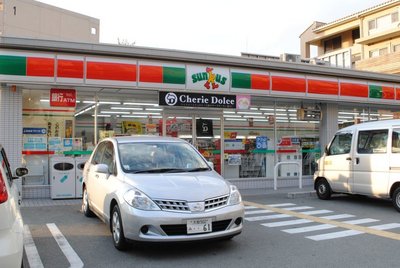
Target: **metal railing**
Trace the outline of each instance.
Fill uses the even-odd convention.
[[[279,166],[284,164],[291,165],[297,165],[298,167],[299,173],[298,171],[299,177],[299,187],[301,190],[302,186],[302,175],[301,164],[298,162],[290,162],[286,161],[288,162],[279,162],[275,165],[274,170],[274,190],[277,190],[277,174],[278,168]]]

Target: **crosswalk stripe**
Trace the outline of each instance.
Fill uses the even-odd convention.
[[[332,220],[338,219],[342,219],[354,217],[356,216],[349,214],[339,214],[335,215],[332,215],[320,217],[322,218]]]
[[[312,222],[311,220],[301,219],[296,219],[298,220],[285,221],[269,223],[260,224],[267,227],[279,227],[293,225],[302,224]]]
[[[293,228],[291,229],[281,230],[287,233],[293,234],[309,232],[323,230],[332,229],[336,227],[338,227],[337,226],[329,224],[318,224],[320,225],[316,225],[298,228]],[[367,218],[366,219],[362,219],[346,221],[343,223],[352,224],[358,224],[369,223],[378,221],[378,220]]]
[[[260,209],[258,207],[252,206],[245,206],[245,208],[244,206],[245,210],[252,209]]]
[[[29,267],[34,268],[42,268],[44,267],[40,257],[28,226],[24,224],[24,248],[28,262],[29,262]]]
[[[83,267],[83,264],[84,265],[82,261],[70,245],[67,240],[58,228],[54,223],[48,223],[47,226],[62,251],[69,262],[70,263],[70,267],[74,268]]]
[[[284,208],[285,210],[292,211],[303,210],[307,209],[311,209],[314,207],[304,206],[300,206],[298,207]]]
[[[316,241],[319,241],[332,239],[345,237],[352,236],[364,233],[364,232],[353,230],[348,230],[344,231],[341,231],[323,234],[311,236],[306,236],[306,238]]]
[[[324,214],[333,212],[334,211],[326,210],[317,210],[313,211],[310,211],[300,212],[301,214],[308,215],[313,215]]]
[[[293,206],[297,204],[289,203],[281,203],[279,204],[269,204],[266,206],[275,207],[280,207]]]
[[[275,219],[288,218],[292,217],[291,215],[283,214],[276,214],[274,215],[263,216],[249,217],[245,218],[245,220],[250,221],[255,221],[266,220]]]
[[[252,210],[250,211],[245,211],[245,215],[261,214],[272,213],[272,211],[270,210]]]
[[[391,229],[400,228],[400,224],[398,223],[388,223],[390,224],[385,224],[373,226],[369,227],[377,230],[387,230]]]

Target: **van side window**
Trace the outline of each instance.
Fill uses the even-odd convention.
[[[385,130],[376,130],[360,131],[358,136],[357,149],[357,153],[362,154],[369,154],[386,153],[387,151],[388,130],[387,129]]]
[[[392,153],[400,153],[400,129],[393,129],[392,136]]]
[[[346,154],[350,152],[351,146],[352,134],[350,133],[338,133],[340,134],[336,134],[328,150],[328,155],[333,155]]]

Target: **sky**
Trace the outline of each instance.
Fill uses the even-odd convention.
[[[315,21],[330,22],[382,3],[388,0],[203,0],[199,1],[189,0],[63,0],[39,0],[42,2],[100,19],[100,42],[116,44],[120,41],[142,47],[149,47],[190,51],[239,56],[243,52],[277,56],[283,53],[300,54],[300,43],[299,36]]]

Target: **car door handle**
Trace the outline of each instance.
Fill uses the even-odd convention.
[[[351,157],[347,157],[346,160],[351,161],[353,159]]]
[[[94,176],[97,178],[99,178],[99,175],[97,174]]]

